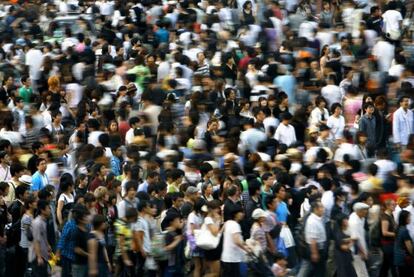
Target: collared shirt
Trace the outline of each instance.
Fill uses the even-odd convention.
[[[413,113],[410,109],[406,111],[401,107],[395,111],[393,117],[393,125],[392,123],[393,131],[393,142],[395,143],[399,143],[403,145],[407,145],[409,136],[413,133],[414,125]]]
[[[10,166],[2,167],[4,166],[0,165],[0,181],[3,181],[8,182],[11,178],[12,177],[10,171]]]
[[[281,125],[280,123],[275,133],[274,137],[278,142],[286,145],[289,146],[296,142],[296,135],[295,130],[293,126],[289,124],[287,126],[282,123]]]
[[[364,229],[365,223],[365,218],[361,218],[354,212],[350,215],[349,220],[349,232],[352,239],[357,240],[357,243],[360,248],[364,250],[365,253],[367,253],[367,243],[365,237],[365,227]]]
[[[63,228],[61,236],[57,246],[57,249],[59,249],[62,256],[70,260],[75,261],[75,255],[74,251],[75,245],[75,236],[74,238],[77,228],[77,227],[76,223],[74,219],[69,219],[71,220],[67,221]]]
[[[305,232],[305,237],[306,243],[311,244],[314,239],[317,242],[319,250],[320,249],[324,248],[324,244],[327,240],[325,225],[322,217],[320,217],[313,213],[311,213],[306,221]]]

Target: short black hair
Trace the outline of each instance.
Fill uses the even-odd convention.
[[[44,210],[49,206],[49,202],[45,200],[41,199],[39,201],[38,199],[37,205],[37,209],[40,211]]]
[[[21,186],[17,186],[15,189],[15,194],[16,198],[21,199],[26,191],[28,190],[28,187],[26,186],[19,185]]]

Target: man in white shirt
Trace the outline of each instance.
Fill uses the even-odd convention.
[[[307,219],[305,219],[305,227],[304,231],[306,244],[309,248],[310,257],[304,259],[299,272],[298,276],[322,276],[326,273],[327,239],[325,225],[323,219],[324,211],[325,213],[324,207],[320,201],[317,201],[311,204],[311,213]]]
[[[390,69],[394,55],[395,46],[389,42],[383,39],[380,39],[374,46],[372,50],[372,55],[375,56],[378,62],[380,72],[381,71],[386,72]]]
[[[388,10],[382,15],[384,25],[383,26],[384,33],[388,35],[391,39],[396,40],[400,39],[399,38],[402,25],[402,20],[403,20],[402,16],[400,12],[396,10],[397,8],[396,1],[390,1],[387,6]]]
[[[286,112],[281,115],[281,122],[276,130],[274,138],[280,143],[289,146],[291,145],[297,141],[296,136],[295,130],[293,126],[289,124],[290,120],[292,117],[290,113]]]
[[[257,147],[260,141],[266,141],[267,137],[265,133],[256,128],[254,128],[254,119],[250,118],[245,120],[243,127],[246,129],[240,135],[240,141],[242,150],[248,150],[252,153],[253,153],[257,151]]]
[[[126,132],[125,139],[125,144],[127,145],[132,144],[136,134],[134,132],[137,128],[138,130],[140,126],[139,125],[140,119],[137,117],[131,117],[129,120],[130,129]]]
[[[356,202],[353,207],[354,212],[350,215],[349,220],[349,228],[348,228],[351,238],[355,243],[355,249],[353,253],[353,264],[356,272],[359,277],[369,277],[368,272],[366,266],[365,261],[368,257],[368,248],[366,239],[365,228],[365,221],[368,214],[369,205],[361,202]]]
[[[321,91],[321,95],[326,99],[327,103],[327,109],[329,110],[331,107],[333,103],[342,103],[342,101],[343,97],[342,92],[339,86],[335,85],[334,75],[330,74],[327,79],[327,85],[322,88]]]
[[[165,52],[160,52],[158,55],[158,57],[160,61],[159,65],[157,69],[157,79],[158,83],[161,83],[164,79],[168,77],[170,73],[170,64],[167,60],[166,62],[166,56]]]
[[[6,151],[0,151],[0,181],[2,182],[6,182],[10,181],[12,177],[10,171],[10,161],[9,156]]]
[[[35,84],[40,77],[40,70],[42,66],[43,62],[43,56],[42,52],[38,49],[36,49],[34,44],[29,44],[30,48],[27,52],[25,56],[25,63],[29,68],[29,72],[30,78]]]
[[[408,143],[409,136],[414,133],[414,125],[413,112],[409,108],[409,97],[404,96],[399,99],[399,103],[400,107],[394,112],[393,119],[393,125],[392,123],[393,131],[393,141],[397,148],[403,147],[404,149]]]

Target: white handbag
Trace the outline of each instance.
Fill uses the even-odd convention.
[[[200,248],[206,250],[211,250],[217,248],[218,245],[220,241],[221,236],[221,232],[216,236],[213,235],[210,231],[207,226],[203,224],[201,228],[201,229],[194,230],[194,234],[196,245]]]

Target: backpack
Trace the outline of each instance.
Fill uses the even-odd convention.
[[[64,201],[64,205],[62,209],[62,218],[64,223],[68,220],[69,216],[70,213],[75,203],[73,202],[68,203],[68,202],[65,195],[63,195]]]

